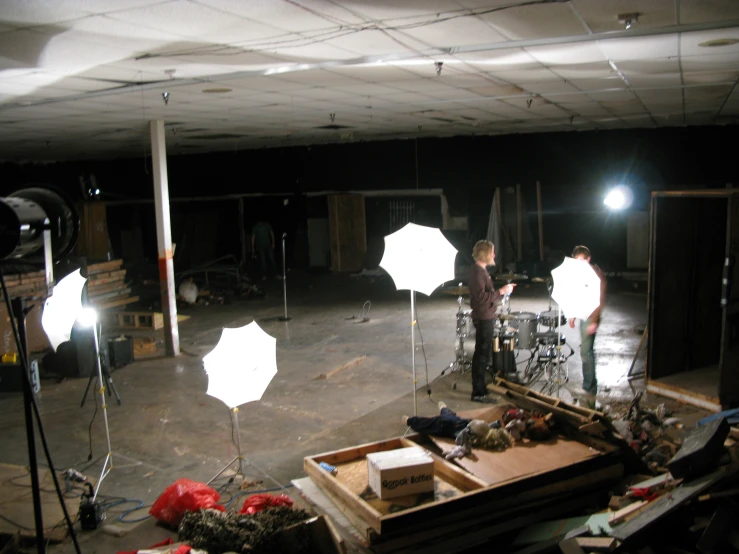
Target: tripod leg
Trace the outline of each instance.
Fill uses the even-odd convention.
[[[103,366],[102,371],[105,379],[108,385],[109,397],[112,391],[113,395],[114,394],[119,405],[122,405],[121,399],[119,394],[114,384],[111,376],[107,368]]]
[[[82,399],[80,407],[83,407],[85,403],[87,394],[88,394],[91,385],[93,380],[97,376],[93,373],[92,373],[89,378],[87,386],[84,394]]]

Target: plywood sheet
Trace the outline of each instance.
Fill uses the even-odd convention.
[[[0,513],[11,521],[0,518],[0,533],[12,535],[20,532],[24,536],[35,536],[35,526],[33,501],[30,475],[26,467],[9,464],[0,464]],[[63,540],[67,534],[67,529],[62,508],[55,491],[51,473],[46,469],[39,469],[39,477],[41,493],[42,517],[45,530],[44,536],[53,540]],[[78,512],[80,499],[76,497],[64,500],[70,517],[74,520]],[[62,480],[60,486],[65,486]]]
[[[434,480],[434,492],[411,495],[384,500],[380,499],[368,485],[368,472],[366,459],[359,459],[337,465],[338,471],[336,478],[353,493],[363,500],[373,508],[383,515],[389,514],[441,500],[461,496],[464,492],[442,479],[437,475]]]

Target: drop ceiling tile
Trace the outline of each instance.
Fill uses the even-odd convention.
[[[565,80],[546,68],[540,66],[535,68],[521,69],[513,69],[501,71],[495,70],[490,73],[493,77],[502,79],[508,82],[517,84],[523,87],[526,83],[545,82],[550,81],[557,82],[564,82]]]
[[[499,32],[511,39],[535,39],[576,35],[584,34],[582,25],[566,3],[554,3],[532,6],[515,7],[480,16],[482,20],[491,24]]]
[[[551,94],[577,93],[578,89],[572,83],[561,80],[547,80],[549,81],[540,82],[526,83],[524,87],[523,87],[526,92],[541,94],[544,96]]]
[[[266,1],[262,0],[198,0],[201,4],[209,6],[222,12],[232,14],[291,32],[298,32],[329,29],[343,25],[350,25],[362,23],[362,19],[340,4],[323,0],[315,0],[311,2],[310,9],[305,9],[295,3]]]
[[[334,87],[336,90],[343,91],[347,93],[357,94],[365,96],[379,96],[385,94],[393,94],[398,92],[397,89],[384,85],[369,83],[362,84],[345,85]]]
[[[294,93],[293,101],[301,101],[305,99],[324,100],[337,100],[351,95],[344,92],[335,90],[331,88],[321,87],[314,87],[309,89],[302,89]]]
[[[299,71],[283,74],[278,77],[273,78],[296,84],[300,84],[304,86],[318,86],[329,87],[344,84],[357,84],[359,80],[353,77],[332,70],[322,69],[311,69],[313,70]]]
[[[608,78],[602,79],[598,79],[578,78],[568,79],[568,83],[570,83],[579,90],[588,92],[593,91],[612,91],[625,90],[626,86],[622,79],[617,74],[611,74]]]
[[[712,47],[700,46],[700,44],[710,41],[722,39],[739,39],[739,28],[724,29],[687,33],[681,33],[681,53],[683,57],[725,55],[730,55],[737,56],[739,53],[739,44]]]
[[[543,46],[527,48],[526,50],[529,55],[543,65],[551,67],[555,69],[560,66],[594,64],[599,65],[606,61],[606,57],[596,43],[591,43],[585,42],[570,44]]]
[[[605,79],[614,78],[618,79],[618,77],[609,64],[605,60],[602,62],[596,62],[584,64],[575,64],[555,66],[550,68],[555,74],[565,79],[571,80],[584,79]]]
[[[443,14],[438,18],[429,18],[428,23],[416,26],[412,23],[399,25],[403,36],[411,37],[430,47],[449,48],[472,45],[494,43],[503,41],[507,38],[496,31],[488,24],[481,19],[471,16],[457,18],[439,22],[434,21],[438,19],[444,20]]]
[[[3,0],[2,7],[2,17],[4,21],[20,25],[41,25],[67,21],[88,16],[89,12],[73,5],[69,5],[64,2],[50,2],[43,0]]]
[[[680,0],[680,21],[685,24],[734,19],[739,19],[739,3],[731,1],[721,0]]]
[[[732,71],[739,67],[739,55],[732,53],[715,54],[691,57],[683,56],[682,63],[683,71],[688,72],[715,71]]]
[[[709,71],[703,72],[688,72],[683,74],[685,85],[695,84],[707,84],[728,83],[732,83],[739,79],[739,70],[731,70],[729,71],[725,71],[713,72]]]
[[[410,79],[415,74],[401,67],[388,63],[375,63],[373,64],[364,64],[353,66],[336,67],[330,70],[334,76],[341,76],[347,79],[352,79],[380,83],[399,81],[404,81]],[[432,62],[427,62],[432,66]]]
[[[664,59],[676,58],[678,55],[678,41],[676,35],[658,35],[660,36],[642,37],[636,37],[625,39],[616,39],[599,41],[599,45],[605,55],[619,65],[625,60]]]
[[[190,38],[196,41],[205,34],[216,33],[220,30],[230,28],[236,23],[232,16],[199,3],[188,2],[187,0],[173,0],[169,2],[158,3],[118,12],[107,16],[116,21],[121,21],[145,30],[156,30],[174,36],[182,38]],[[272,33],[262,31],[262,25],[255,25],[255,31],[266,36]],[[247,27],[249,23],[245,21],[243,26]]]

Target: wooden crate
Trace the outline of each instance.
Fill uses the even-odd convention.
[[[384,543],[386,551],[401,550],[408,541],[424,541],[433,535],[442,538],[485,521],[491,524],[529,506],[541,505],[551,501],[565,502],[605,483],[617,480],[624,475],[624,464],[618,447],[589,436],[587,445],[581,444],[582,455],[579,459],[570,455],[557,464],[558,448],[572,448],[572,441],[562,438],[546,446],[536,456],[546,455],[551,461],[548,468],[530,468],[521,464],[521,457],[528,449],[523,446],[515,446],[503,452],[490,453],[494,463],[507,469],[497,481],[486,480],[441,457],[440,450],[429,438],[422,435],[410,435],[304,458],[304,470],[318,486],[336,505],[374,548],[382,549],[379,545]],[[435,478],[435,492],[383,501],[376,497],[367,484],[366,454],[417,445],[427,448],[434,460]],[[321,461],[336,466],[338,471],[336,477],[320,467]]]

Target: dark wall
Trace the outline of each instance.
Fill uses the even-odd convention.
[[[536,233],[536,208],[535,181],[541,181],[547,246],[568,251],[576,244],[594,240],[599,249],[613,250],[624,247],[623,217],[605,215],[602,204],[603,194],[610,184],[628,183],[635,192],[635,209],[647,209],[651,190],[722,188],[728,183],[739,183],[739,165],[734,160],[737,126],[541,134],[408,140],[258,150],[168,157],[170,195],[176,197],[260,192],[293,194],[315,191],[338,190],[443,188],[454,215],[470,215],[470,239],[484,235],[494,188],[522,185],[532,231]],[[151,159],[142,157],[137,159],[39,164],[0,164],[0,195],[29,182],[49,182],[65,189],[74,197],[82,198],[81,176],[86,184],[93,174],[105,200],[152,198]]]

